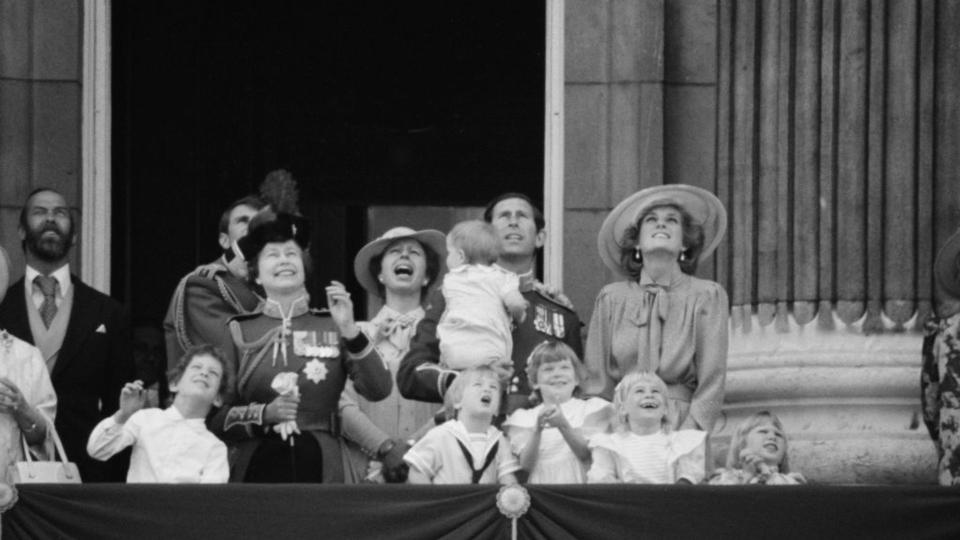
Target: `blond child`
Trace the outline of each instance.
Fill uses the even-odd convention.
[[[487,365],[466,370],[457,377],[447,392],[456,412],[456,417],[432,429],[405,454],[404,458],[410,467],[408,482],[414,484],[509,484],[516,483],[515,472],[520,468],[503,434],[492,425],[493,418],[499,412],[501,384],[495,371]]]
[[[768,411],[760,411],[745,419],[738,427],[732,439],[726,462],[726,467],[717,470],[708,481],[713,485],[734,485],[749,484],[788,485],[805,484],[806,480],[800,473],[790,472],[787,450],[787,439],[781,422],[776,415]]]
[[[705,475],[705,432],[697,430],[685,430],[671,431],[670,426],[670,401],[667,396],[667,386],[661,378],[651,372],[635,372],[624,377],[615,389],[613,407],[616,413],[616,432],[598,435],[590,440],[593,462],[587,477],[589,483],[696,484],[702,481]]]
[[[104,461],[132,444],[133,448],[127,479],[127,483],[226,483],[229,477],[226,446],[205,427],[205,419],[212,406],[219,404],[221,394],[227,387],[224,355],[215,347],[208,345],[190,347],[181,358],[176,368],[171,390],[176,393],[173,404],[166,409],[151,408],[143,409],[146,397],[141,380],[126,384],[121,392],[118,411],[98,424],[89,437],[87,451],[93,458]]]
[[[590,436],[608,431],[612,414],[610,403],[600,398],[581,398],[579,385],[584,377],[584,367],[575,352],[563,342],[545,341],[533,349],[527,361],[527,376],[534,391],[533,399],[540,404],[530,409],[518,409],[504,422],[504,428],[522,468],[530,474],[526,482],[533,484],[572,484],[585,483],[591,455],[588,443]]]
[[[480,220],[458,222],[447,236],[447,264],[449,271],[444,278],[442,288],[446,306],[436,331],[440,341],[440,365],[448,369],[461,370],[482,365],[489,365],[502,370],[512,370],[512,349],[511,318],[523,322],[528,304],[519,291],[518,276],[494,264],[499,256],[500,242],[492,225]]]

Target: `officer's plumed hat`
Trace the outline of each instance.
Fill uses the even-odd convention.
[[[298,212],[298,192],[296,181],[288,171],[281,169],[269,173],[260,188],[260,196],[268,204],[254,216],[249,223],[247,235],[240,239],[237,243],[246,261],[253,261],[267,243],[281,243],[291,240],[295,241],[305,252],[308,248],[310,237],[310,222]]]

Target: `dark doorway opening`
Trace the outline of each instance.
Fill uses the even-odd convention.
[[[523,191],[539,199],[543,190],[543,118],[545,3],[508,0],[476,2],[416,1],[369,1],[333,2],[130,0],[113,2],[114,204],[112,290],[128,304],[135,325],[159,325],[176,282],[188,271],[219,256],[216,234],[220,212],[229,202],[254,191],[268,171],[282,167],[292,171],[300,183],[302,212],[314,219],[314,291],[332,278],[344,280],[359,293],[352,276],[352,256],[367,239],[366,210],[371,205],[478,206],[503,191]]]

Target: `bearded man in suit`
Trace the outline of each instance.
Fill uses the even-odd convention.
[[[76,462],[84,482],[121,482],[125,479],[127,455],[119,455],[104,463],[92,459],[85,451],[87,439],[97,423],[117,410],[120,391],[124,384],[135,378],[128,319],[120,304],[108,296],[88,286],[69,271],[69,253],[76,239],[76,219],[62,194],[50,188],[39,188],[30,193],[21,212],[18,230],[26,262],[25,277],[11,285],[0,307],[0,326],[19,338],[38,347],[43,355],[58,399],[55,426],[70,460]]]

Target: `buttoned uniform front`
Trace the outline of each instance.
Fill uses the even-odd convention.
[[[508,414],[519,408],[529,406],[529,397],[532,391],[526,373],[527,358],[534,348],[545,340],[555,340],[564,342],[580,356],[583,351],[581,335],[581,323],[576,312],[541,292],[541,286],[530,272],[519,276],[519,290],[528,304],[524,322],[514,325],[512,332],[514,373],[507,388],[507,398],[503,402],[502,409]],[[397,376],[397,383],[402,395],[407,398],[433,402],[442,402],[445,393],[455,376],[455,372],[440,367],[439,339],[437,335],[437,325],[446,307],[441,291],[434,291],[430,298],[425,316],[418,326],[409,351],[402,361]]]
[[[183,417],[175,405],[163,410],[156,408],[142,409],[133,414],[122,424],[118,424],[111,416],[100,422],[91,434],[87,449],[90,455],[97,459],[106,459],[129,446],[133,446],[127,483],[224,483],[228,481],[229,473],[226,445],[208,430],[202,418],[188,419]]]
[[[227,368],[233,374],[234,386],[227,392],[224,405],[210,420],[211,430],[234,444],[236,449],[231,466],[231,481],[243,481],[255,463],[250,463],[258,447],[268,437],[276,437],[263,420],[264,407],[278,396],[271,384],[279,373],[295,372],[300,398],[296,422],[303,436],[314,436],[322,452],[323,482],[343,482],[343,465],[338,436],[338,403],[347,378],[351,378],[359,395],[375,401],[388,396],[392,387],[391,374],[362,332],[348,344],[343,342],[329,313],[308,309],[309,297],[305,295],[293,302],[289,313],[283,314],[278,303],[268,299],[259,313],[237,316],[229,322],[235,344],[227,358]],[[297,463],[296,467],[310,467],[305,463]]]

